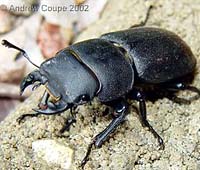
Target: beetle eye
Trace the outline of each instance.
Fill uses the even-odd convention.
[[[33,82],[34,78],[34,76],[30,74],[30,75],[27,76],[26,81],[29,82]]]
[[[33,75],[29,75],[29,78],[32,79],[35,77]]]
[[[81,97],[81,101],[89,101],[90,99],[91,98],[87,95],[82,95]]]

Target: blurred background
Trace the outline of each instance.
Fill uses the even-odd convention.
[[[99,18],[108,0],[40,0],[0,0],[0,41],[5,39],[25,50],[35,64],[40,65],[45,60],[54,56],[56,52],[72,44],[80,33]],[[24,76],[36,68],[28,62],[25,58],[21,57],[16,62],[15,59],[20,54],[17,50],[5,48],[4,46],[0,45],[0,122],[21,102],[31,94],[31,88],[25,92],[23,96],[19,96],[19,85]]]

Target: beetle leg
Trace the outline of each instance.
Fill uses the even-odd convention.
[[[41,114],[39,113],[35,113],[33,114],[24,114],[19,117],[18,117],[16,121],[20,124],[26,117],[37,117],[37,116]]]
[[[166,97],[176,103],[181,104],[186,104],[187,105],[191,103],[191,101],[190,100],[178,97],[174,94],[170,94]]]
[[[142,23],[136,24],[131,26],[130,28],[141,27],[145,26],[149,18],[151,10],[154,8],[152,7],[154,6],[150,5],[147,11],[146,16],[144,20],[145,21],[140,22]]]
[[[83,168],[85,164],[86,164],[89,159],[89,156],[91,152],[93,146],[97,147],[97,148],[101,147],[103,143],[107,140],[110,134],[114,132],[117,127],[125,120],[125,118],[128,108],[128,104],[124,101],[121,100],[120,102],[114,103],[114,108],[115,112],[114,114],[115,116],[109,125],[100,133],[94,137],[92,141],[89,145],[87,149],[86,155],[85,156],[81,163],[81,167]]]
[[[134,89],[131,94],[131,97],[139,102],[139,115],[141,123],[143,127],[147,127],[149,131],[153,134],[156,139],[157,139],[160,146],[160,150],[161,149],[163,150],[165,146],[164,147],[164,143],[163,140],[150,124],[147,119],[146,107],[145,98],[144,94],[139,90],[135,89]]]
[[[64,133],[64,131],[69,131],[71,125],[75,123],[76,123],[76,117],[75,119],[76,113],[75,111],[76,107],[71,107],[70,110],[70,115],[67,119],[65,123],[65,125],[60,131],[60,133]]]
[[[61,134],[65,132],[65,131],[69,131],[70,128],[72,124],[76,123],[76,120],[74,116],[70,116],[72,117],[68,117],[65,123],[67,125],[63,126],[63,127],[60,131]]]
[[[181,90],[186,90],[196,93],[197,95],[189,99],[180,98],[175,95],[173,95],[169,98],[171,99],[175,102],[181,104],[181,103],[186,104],[190,104],[191,102],[191,101],[199,99],[200,95],[200,89],[196,88],[197,87],[192,86],[182,83],[176,83],[174,84],[175,83],[171,84],[164,85],[164,89],[165,88],[170,91],[173,92],[173,91],[175,92]]]

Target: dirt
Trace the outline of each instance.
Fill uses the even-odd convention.
[[[189,170],[200,170],[200,100],[193,101],[190,105],[179,105],[165,98],[153,102],[147,102],[148,119],[152,125],[163,138],[165,143],[165,150],[159,150],[156,140],[151,133],[142,127],[134,108],[138,104],[132,100],[131,105],[130,113],[127,117],[127,120],[105,144],[99,149],[94,149],[88,162],[85,167],[86,170],[136,170],[164,169]],[[59,135],[59,131],[64,124],[69,112],[69,110],[59,115],[46,116],[42,115],[38,117],[28,118],[19,125],[15,120],[21,115],[27,113],[33,113],[32,108],[36,107],[39,99],[44,89],[41,88],[36,91],[10,115],[1,123],[0,136],[0,166],[2,170],[7,169],[18,169],[22,170],[29,169],[62,169],[60,164],[56,164],[52,165],[46,160],[37,157],[32,148],[32,143],[42,139],[52,139],[74,150],[73,161],[70,169],[78,169],[80,162],[84,156],[88,145],[93,137],[105,128],[111,120],[109,116],[102,117],[101,113],[105,110],[104,106],[94,100],[91,105],[80,106],[77,110],[77,123],[69,131],[64,133],[65,137]],[[108,32],[128,28],[134,24],[138,24],[144,20],[148,8],[151,3],[154,7],[151,13],[146,26],[153,26],[167,29],[176,33],[180,36],[188,43],[197,59],[197,72],[194,80],[193,85],[200,88],[200,71],[199,67],[200,59],[200,42],[199,38],[200,30],[200,2],[191,0],[174,1],[172,0],[164,1],[160,0],[154,1],[135,0],[129,1],[110,0],[103,12],[100,20],[93,24],[80,35],[77,41],[97,37],[102,34]],[[193,95],[188,92],[180,92],[179,95],[186,97]],[[97,113],[96,124],[92,120]]]

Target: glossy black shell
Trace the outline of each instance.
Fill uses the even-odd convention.
[[[79,96],[87,94],[91,99],[95,96],[97,96],[101,102],[106,102],[115,100],[129,92],[132,89],[134,81],[134,72],[132,66],[129,61],[127,61],[122,52],[111,43],[107,41],[100,39],[93,39],[77,43],[57,53],[55,57],[45,61],[41,64],[40,69],[41,74],[45,76],[48,80],[47,87],[55,97],[56,96],[62,95],[62,99],[67,103],[75,103]]]
[[[55,96],[57,96],[61,95],[63,100],[67,103],[73,103],[75,104],[79,97],[84,94],[88,95],[91,99],[92,99],[98,89],[98,83],[96,80],[90,73],[85,66],[80,63],[67,49],[65,49],[57,53],[55,57],[47,60],[41,64],[40,69],[41,74],[45,76],[48,80],[47,87],[51,93]]]
[[[147,27],[136,27],[136,28],[120,31],[108,33],[101,36],[101,38],[106,40],[112,42],[116,43],[126,50],[128,54],[132,60],[132,64],[135,69],[135,74],[141,83],[146,83],[155,84],[167,82],[184,76],[194,71],[196,63],[196,60],[188,45],[177,35],[169,31],[163,29]]]
[[[81,95],[87,94],[91,99],[95,96],[97,96],[101,102],[107,102],[115,100],[127,94],[137,83],[150,84],[158,84],[163,83],[183,77],[195,70],[196,60],[189,47],[179,36],[169,31],[157,28],[143,27],[138,27],[136,28],[114,32],[102,35],[100,38],[83,41],[72,45],[58,52],[54,58],[48,60],[41,64],[40,71],[48,80],[47,88],[49,89],[54,96],[62,95],[62,99],[67,103],[76,103]]]
[[[78,43],[77,43],[69,47],[69,49],[73,51],[78,58],[88,67],[91,69],[91,70],[96,76],[100,83],[101,88],[97,96],[101,102],[105,102],[110,101],[117,99],[127,93],[132,89],[134,81],[134,74],[132,66],[128,60],[127,61],[123,53],[111,43],[108,41],[100,39],[91,39]]]

